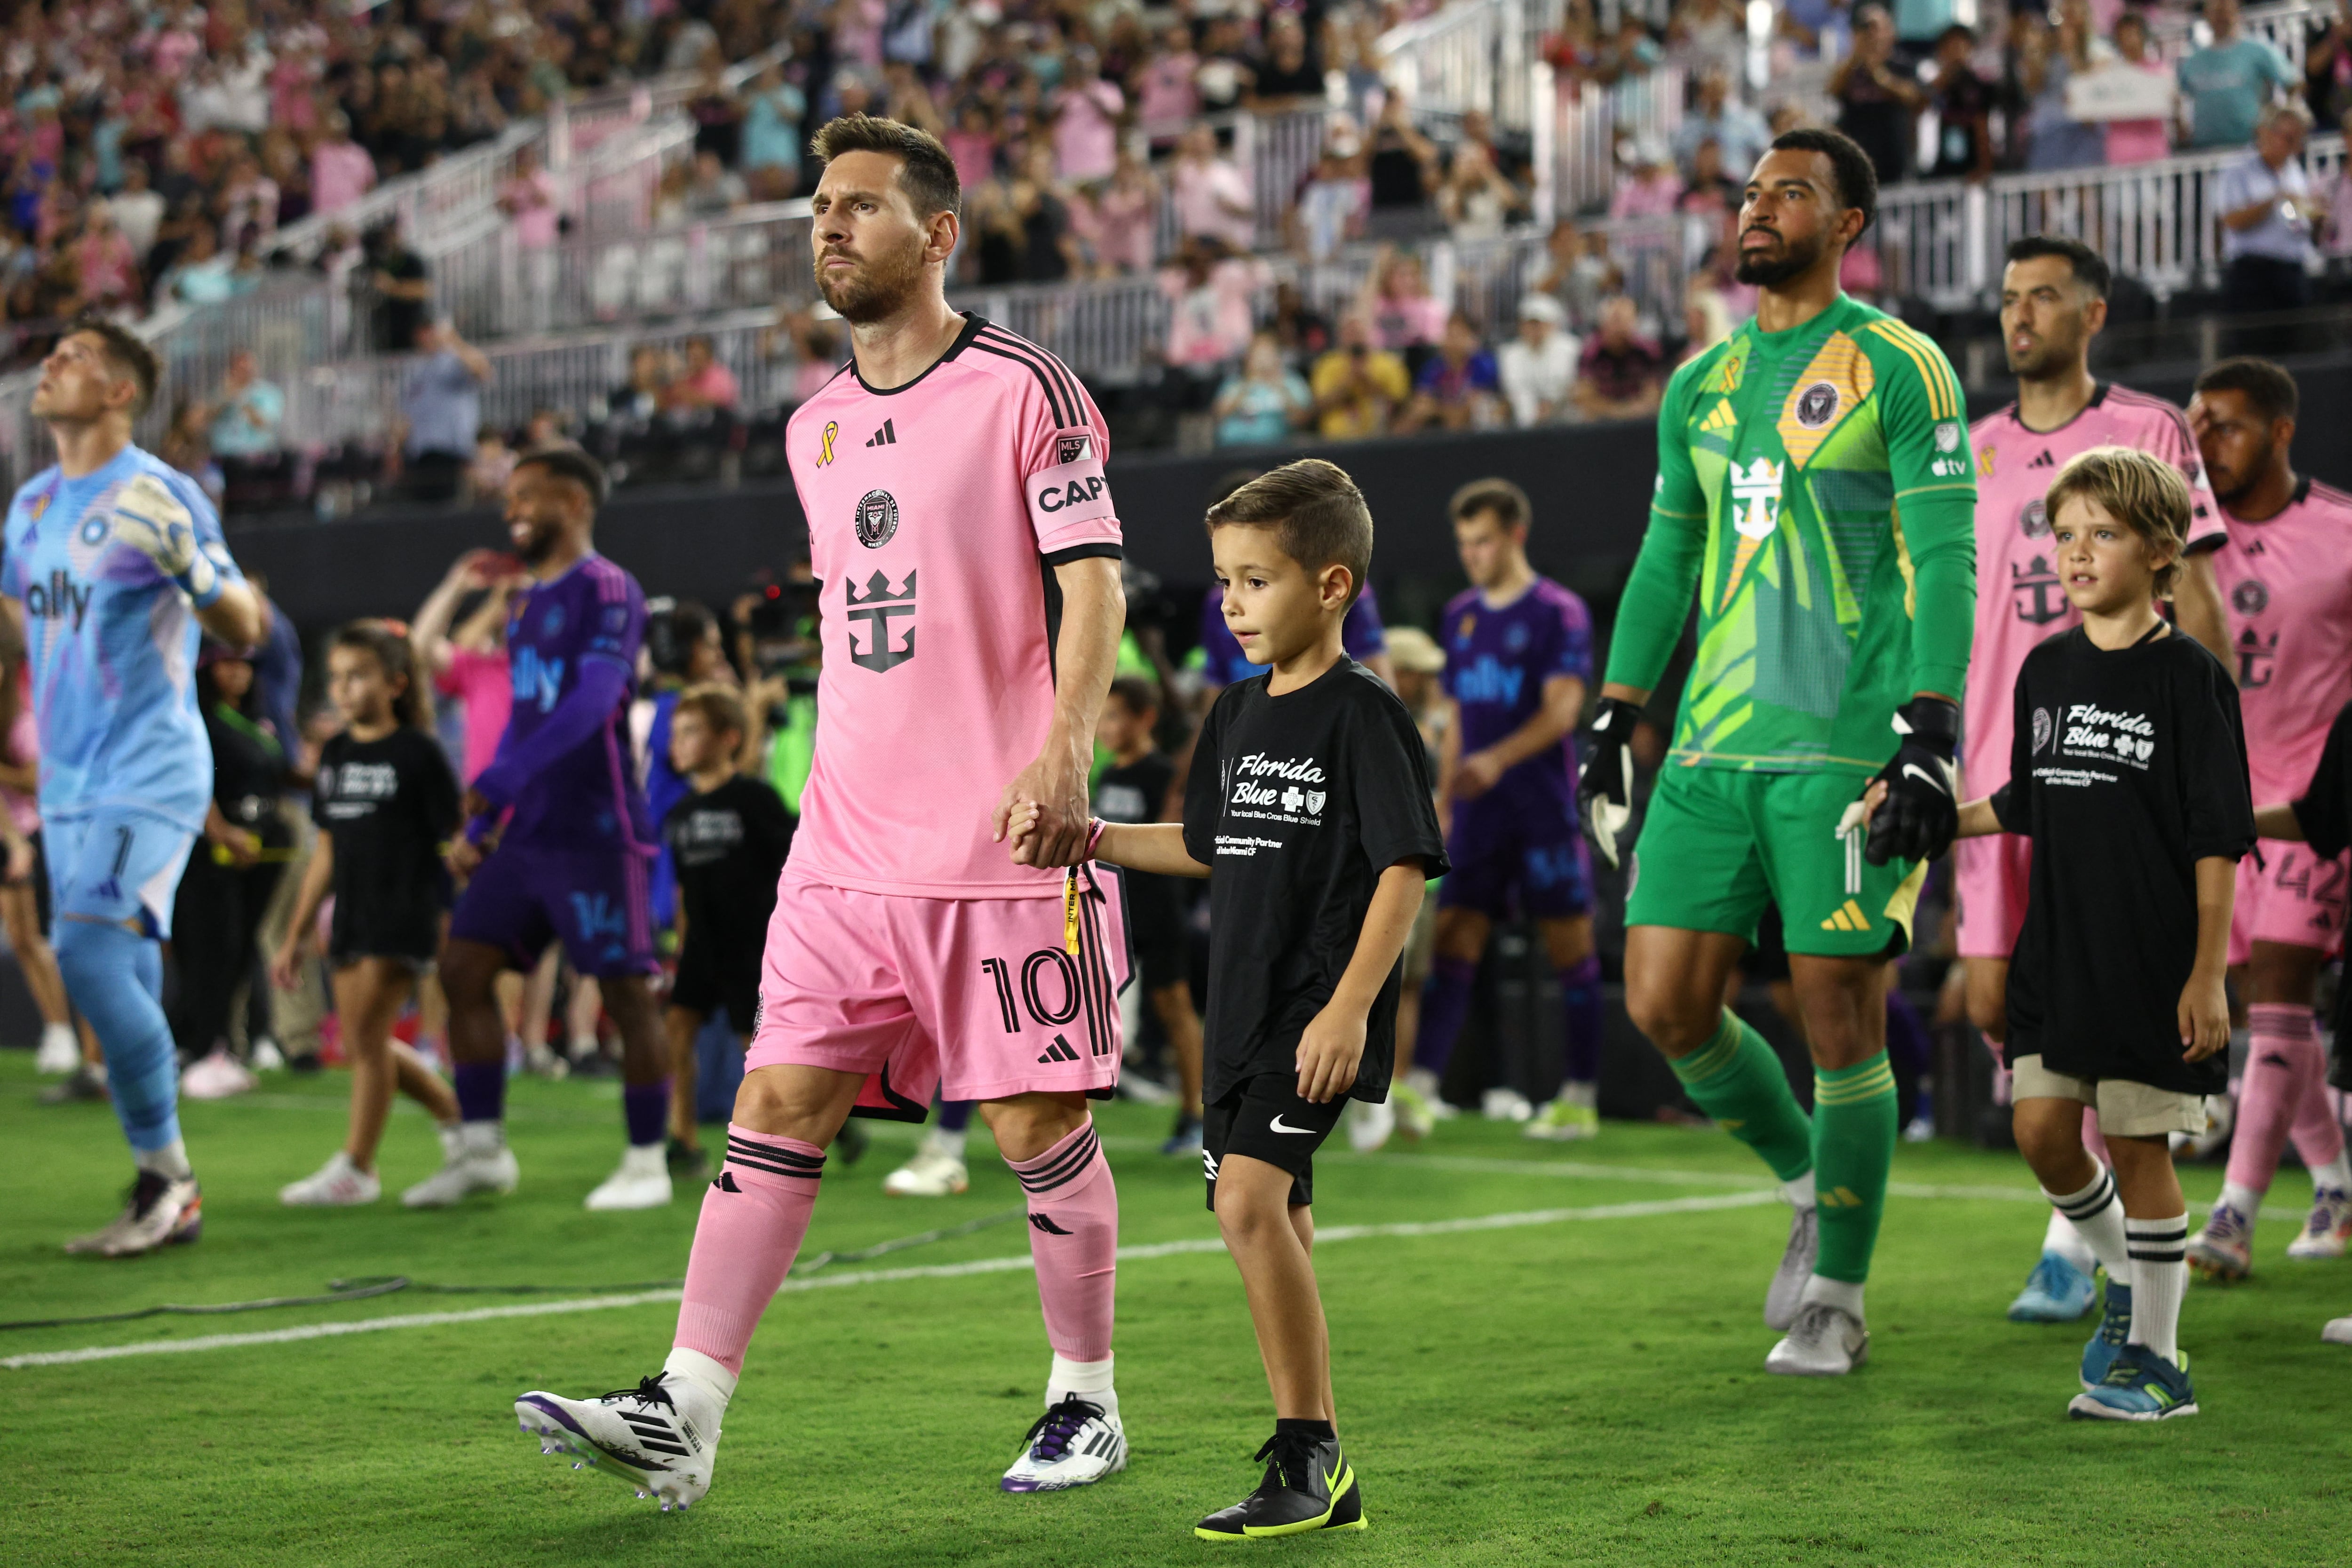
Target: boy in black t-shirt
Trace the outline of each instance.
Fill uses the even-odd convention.
[[[1161,1022],[1177,1064],[1180,1110],[1176,1125],[1161,1152],[1175,1157],[1202,1152],[1202,1026],[1192,997],[1190,952],[1184,929],[1185,900],[1174,879],[1134,870],[1124,879],[1125,909],[1145,994]],[[1152,745],[1160,704],[1151,683],[1129,676],[1113,681],[1097,725],[1097,738],[1114,760],[1094,788],[1094,814],[1108,824],[1138,825],[1160,822],[1175,773],[1173,763]]]
[[[1270,1463],[1250,1497],[1200,1521],[1195,1534],[1220,1541],[1363,1527],[1361,1489],[1336,1436],[1326,1325],[1310,1260],[1312,1156],[1351,1098],[1381,1102],[1392,1070],[1401,955],[1428,880],[1447,868],[1424,750],[1408,711],[1379,679],[1343,653],[1340,625],[1364,581],[1372,548],[1372,520],[1352,479],[1328,462],[1307,458],[1252,480],[1210,510],[1207,521],[1226,622],[1249,659],[1270,672],[1227,687],[1206,721],[1189,776],[1182,825],[1096,825],[1091,855],[1137,871],[1209,878],[1212,916],[1204,1129],[1210,1205],[1244,1279],[1276,1411],[1276,1433],[1256,1455]]]
[[[704,684],[681,692],[671,715],[669,742],[670,763],[693,790],[669,811],[661,828],[677,873],[680,952],[665,1016],[672,1064],[668,1164],[673,1176],[702,1176],[706,1163],[697,1134],[695,1039],[714,1013],[723,1006],[734,1029],[747,1037],[754,1027],[764,942],[780,879],[796,824],[770,784],[735,769],[748,722],[740,698],[728,688]]]
[[[2107,1271],[2105,1321],[2084,1351],[2074,1417],[2152,1421],[2199,1409],[2176,1331],[2186,1283],[2186,1205],[2170,1160],[2168,1134],[2202,1132],[2204,1096],[2223,1088],[2229,1028],[2224,976],[2237,863],[2255,837],[2236,688],[2220,664],[2192,639],[2172,633],[2152,605],[2170,592],[2190,520],[2190,494],[2176,469],[2147,453],[2105,446],[2079,455],[2062,470],[2046,495],[2054,566],[2084,624],[2030,652],[2016,682],[2011,778],[1997,793],[1960,808],[1961,837],[2012,832],[2032,838],[2028,906],[2006,993],[2016,1141],[2053,1205],[2076,1226]],[[2111,1173],[2083,1146],[2081,1106],[2094,1106],[2115,1167]]]

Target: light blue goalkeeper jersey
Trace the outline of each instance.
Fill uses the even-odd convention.
[[[226,582],[240,581],[212,504],[194,481],[132,445],[91,475],[69,481],[53,466],[19,489],[9,505],[0,564],[0,591],[23,605],[33,708],[40,743],[39,805],[45,819],[69,821],[105,810],[131,809],[160,816],[191,831],[201,831],[212,790],[211,756],[192,680],[202,633],[188,598],[142,551],[115,538],[112,502],[122,488],[142,472],[157,478],[189,510],[199,543]]]

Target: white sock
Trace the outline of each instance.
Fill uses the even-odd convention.
[[[694,1350],[679,1347],[671,1349],[665,1362],[665,1373],[697,1384],[722,1408],[730,1401],[738,1384],[738,1376],[712,1357]]]
[[[2247,1187],[2225,1182],[2216,1206],[2230,1206],[2250,1223],[2257,1217],[2265,1194]]]
[[[943,1129],[934,1129],[929,1136],[933,1146],[940,1153],[961,1163],[964,1157],[967,1133],[968,1129],[960,1129],[952,1131]]]
[[[2162,1219],[2126,1219],[2125,1226],[2129,1237],[2133,1287],[2132,1321],[2127,1342],[2145,1346],[2160,1357],[2179,1366],[2178,1320],[2189,1280],[2185,1254],[2188,1221],[2185,1211],[2180,1216]]]
[[[2123,1208],[2109,1169],[2094,1160],[2097,1173],[2092,1183],[2078,1192],[2066,1195],[2042,1191],[2057,1215],[2066,1219],[2096,1260],[2106,1268],[2111,1279],[2128,1282],[2130,1276]]]
[[[1559,1098],[1570,1104],[1585,1109],[1594,1109],[1597,1105],[1597,1084],[1570,1080],[1562,1082]]]
[[[459,1132],[459,1152],[469,1156],[494,1154],[504,1147],[503,1121],[462,1121]]]
[[[1781,1191],[1786,1201],[1799,1209],[1816,1207],[1817,1200],[1814,1173],[1810,1169],[1799,1177],[1791,1179],[1782,1184]]]
[[[192,1176],[192,1169],[185,1151],[184,1140],[174,1140],[163,1147],[150,1151],[134,1151],[135,1164],[138,1170],[155,1173],[172,1180],[184,1180]]]
[[[79,1057],[79,1039],[71,1024],[65,1022],[45,1023],[40,1045],[45,1048],[60,1042],[65,1046],[74,1049]]]
[[[1845,1310],[1859,1322],[1864,1321],[1864,1284],[1836,1280],[1814,1273],[1808,1279],[1801,1299],[1801,1305],[1824,1304]]]
[[[1052,1357],[1045,1399],[1048,1407],[1062,1398],[1076,1394],[1102,1407],[1108,1415],[1115,1418],[1119,1411],[1113,1384],[1115,1356],[1108,1356],[1097,1362],[1074,1362],[1055,1353]]]
[[[2063,1258],[2085,1274],[2091,1273],[2097,1266],[2097,1260],[2080,1233],[2065,1216],[2053,1209],[2050,1216],[2042,1246],[2044,1254],[2054,1253]]]
[[[2352,1191],[2352,1154],[2341,1152],[2332,1163],[2312,1169],[2311,1173],[2315,1192],[2320,1190]]]
[[[641,1173],[656,1169],[667,1171],[667,1149],[666,1141],[641,1145],[629,1145],[625,1155],[625,1168],[633,1168]]]

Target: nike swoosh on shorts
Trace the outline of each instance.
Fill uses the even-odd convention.
[[[1280,1115],[1278,1114],[1269,1121],[1269,1128],[1276,1132],[1296,1134],[1311,1134],[1315,1130],[1285,1125]]]

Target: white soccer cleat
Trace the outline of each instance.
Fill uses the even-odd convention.
[[[1508,1087],[1496,1087],[1486,1090],[1481,1100],[1481,1115],[1487,1121],[1523,1123],[1529,1121],[1535,1113],[1535,1107],[1526,1096]]]
[[[35,1065],[37,1073],[46,1076],[70,1074],[81,1062],[79,1040],[70,1024],[49,1024],[44,1028],[37,1052]]]
[[[180,1092],[188,1098],[202,1100],[224,1100],[250,1090],[258,1085],[255,1076],[224,1048],[218,1048],[190,1066],[181,1075]]]
[[[2335,1188],[2320,1188],[2315,1194],[2315,1201],[2303,1234],[2286,1248],[2289,1258],[2300,1259],[2320,1259],[2342,1258],[2347,1254],[2347,1239],[2352,1239],[2352,1194]]]
[[[381,1197],[381,1181],[376,1173],[360,1171],[343,1151],[338,1151],[316,1173],[280,1188],[279,1202],[287,1206],[359,1206],[375,1203]]]
[[[256,1072],[282,1070],[287,1065],[286,1058],[275,1039],[265,1036],[251,1042],[249,1067]]]
[[[510,1149],[501,1140],[492,1144],[468,1143],[462,1130],[444,1130],[445,1163],[439,1172],[403,1192],[403,1205],[413,1208],[448,1206],[478,1193],[510,1194],[519,1183],[519,1164]]]
[[[135,1257],[163,1246],[194,1242],[202,1232],[202,1203],[200,1188],[193,1178],[172,1179],[148,1170],[139,1173],[124,1212],[101,1230],[68,1241],[64,1248],[68,1253],[110,1258]]]
[[[658,1499],[663,1511],[682,1510],[704,1496],[710,1483],[725,1404],[694,1380],[667,1373],[642,1379],[636,1388],[614,1392],[593,1401],[575,1401],[536,1390],[520,1396],[513,1405],[522,1432],[539,1436],[542,1455],[574,1455],[573,1469],[587,1468],[614,1476],[635,1487],[640,1498]]]
[[[2321,1336],[2324,1342],[2352,1346],[2352,1315],[2329,1321],[2323,1328]]]
[[[887,1195],[914,1197],[944,1197],[961,1194],[968,1190],[970,1184],[966,1164],[927,1141],[907,1163],[890,1173],[883,1181],[882,1189]]]
[[[1843,1376],[1866,1363],[1869,1336],[1865,1326],[1850,1312],[1826,1302],[1817,1301],[1801,1308],[1790,1332],[1769,1353],[1764,1369],[1773,1374],[1808,1376]]]
[[[1028,1492],[1057,1490],[1090,1484],[1127,1467],[1129,1448],[1118,1416],[1082,1395],[1071,1395],[1050,1406],[1024,1436],[1022,1450],[1000,1481],[1002,1491]]]
[[[674,1186],[667,1166],[666,1144],[650,1144],[628,1149],[616,1171],[587,1196],[583,1205],[588,1210],[600,1212],[638,1210],[666,1206],[673,1201]]]
[[[1818,1211],[1816,1205],[1805,1205],[1795,1209],[1783,1258],[1769,1287],[1763,1319],[1769,1330],[1788,1333],[1799,1320],[1803,1289],[1813,1273],[1818,1253]]]
[[[1362,1101],[1351,1102],[1345,1115],[1349,1146],[1359,1153],[1372,1153],[1383,1148],[1397,1128],[1398,1118],[1394,1094],[1389,1100],[1378,1104]]]

